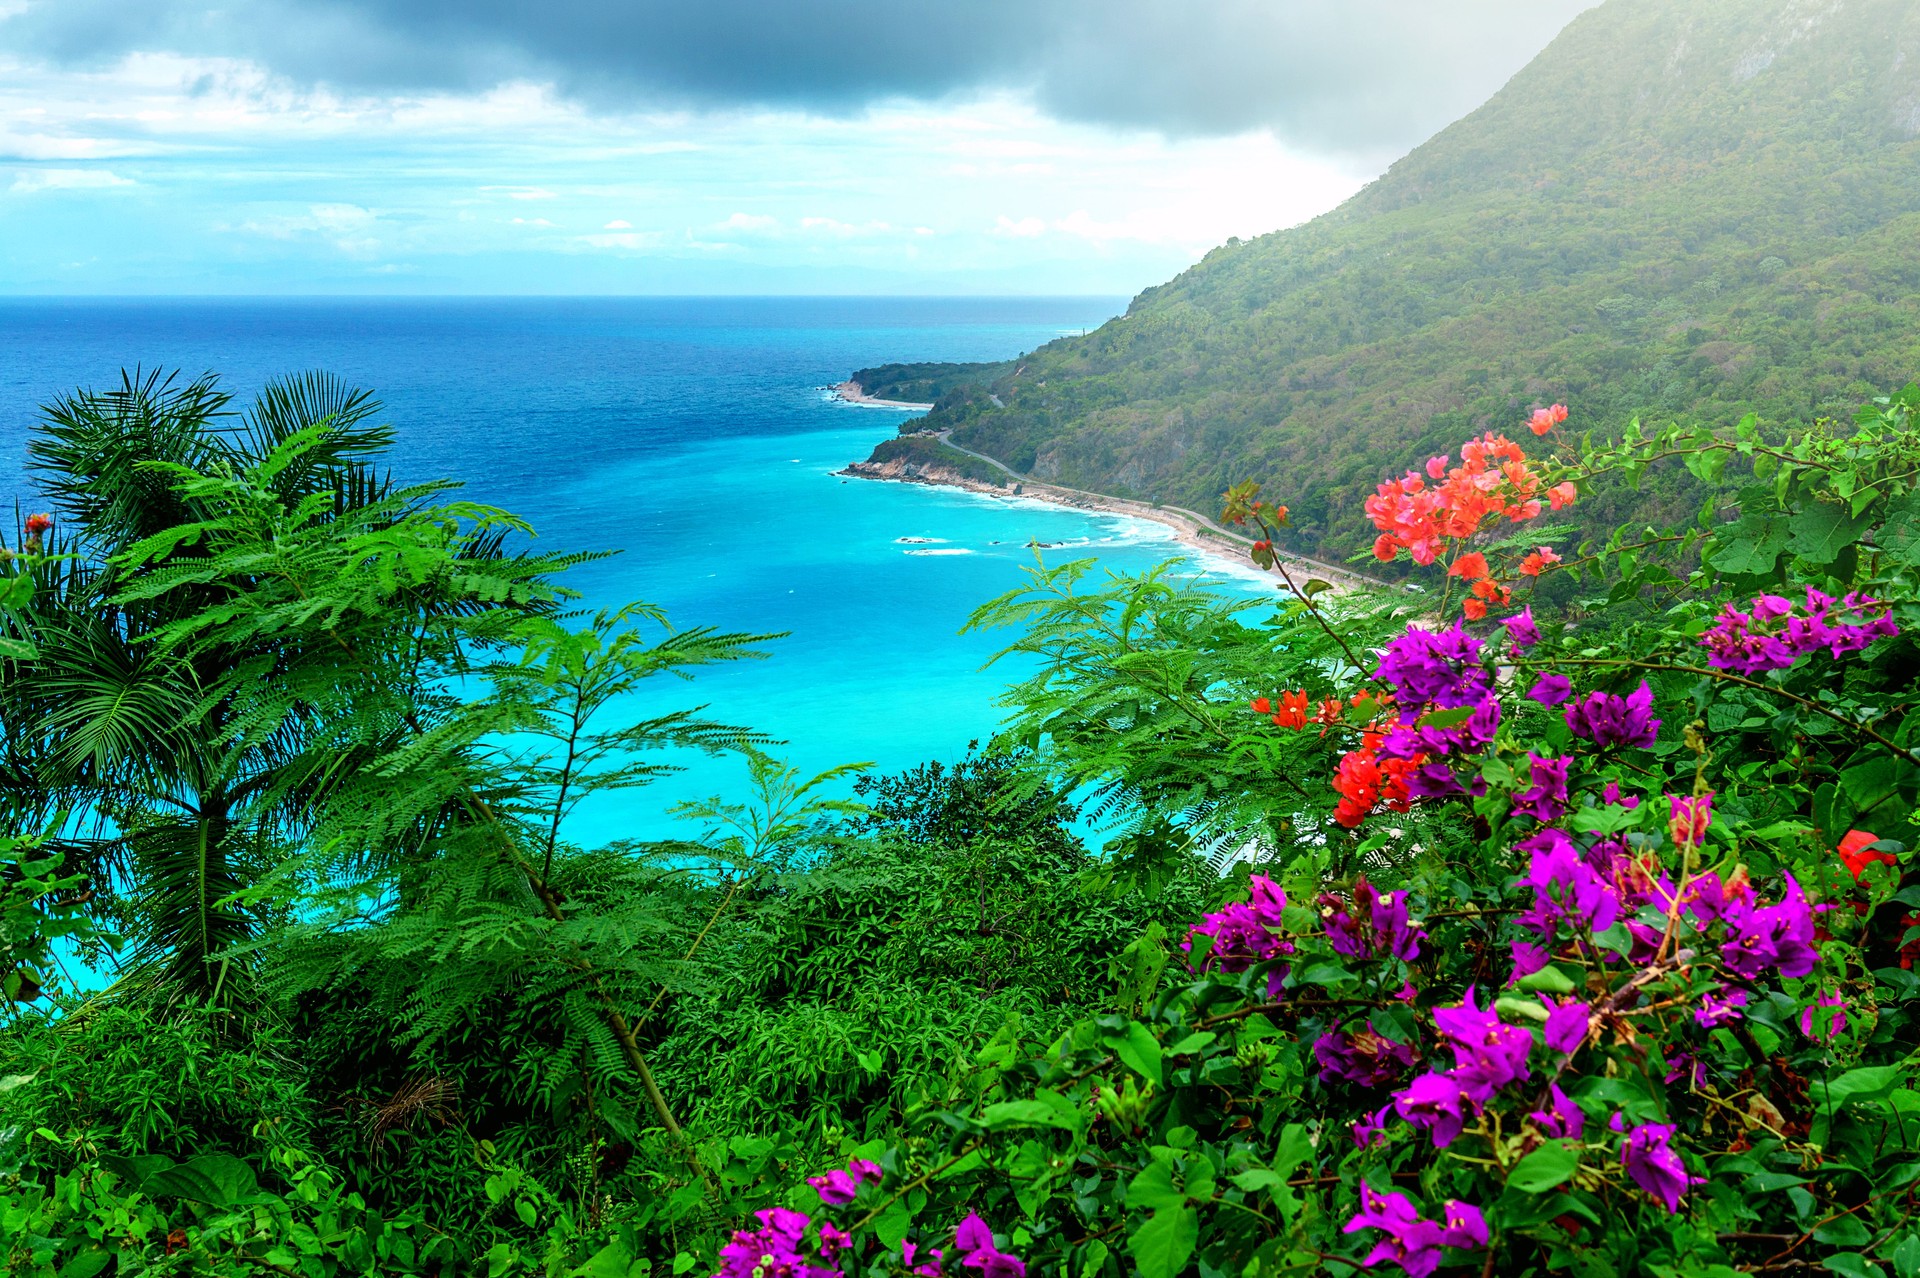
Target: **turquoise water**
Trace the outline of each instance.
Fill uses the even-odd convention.
[[[1111,570],[1136,571],[1183,553],[1165,528],[1146,522],[915,486],[842,479],[831,472],[865,455],[912,413],[843,404],[823,389],[858,366],[891,360],[998,360],[1101,322],[1123,308],[1119,299],[467,299],[443,301],[0,301],[0,457],[10,495],[21,493],[20,464],[35,405],[73,385],[110,383],[123,363],[220,370],[242,395],[277,373],[323,367],[379,391],[401,433],[397,466],[405,477],[456,476],[473,498],[507,507],[535,522],[543,546],[622,552],[576,574],[593,607],[642,599],[665,607],[676,625],[785,633],[766,662],[738,663],[656,691],[675,705],[704,704],[712,717],[753,726],[787,742],[776,752],[809,772],[860,760],[893,770],[931,759],[954,760],[1001,721],[994,700],[1017,670],[985,665],[1008,636],[957,633],[973,607],[1019,584],[1031,541],[1062,543],[1048,558],[1094,557]],[[682,832],[664,812],[673,802],[740,790],[740,761],[693,756],[685,772],[640,792],[605,797],[579,809],[567,832],[581,843]],[[1244,577],[1229,588],[1268,590]]]

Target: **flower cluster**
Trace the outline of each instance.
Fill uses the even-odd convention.
[[[1448,541],[1459,542],[1473,536],[1489,523],[1503,517],[1515,523],[1536,517],[1543,509],[1541,480],[1528,466],[1524,450],[1503,436],[1490,432],[1462,446],[1460,465],[1452,466],[1446,454],[1429,459],[1424,474],[1411,470],[1400,480],[1383,482],[1365,504],[1366,513],[1379,532],[1374,551],[1377,559],[1388,563],[1404,548],[1415,562],[1427,566],[1443,556]],[[1577,489],[1569,481],[1545,490],[1546,504],[1557,510],[1577,500]]]
[[[1181,951],[1191,954],[1195,938],[1204,934],[1212,939],[1212,946],[1201,966],[1229,973],[1245,972],[1255,964],[1294,953],[1294,945],[1275,933],[1282,927],[1282,917],[1288,900],[1284,891],[1267,876],[1256,874],[1250,878],[1251,896],[1248,901],[1230,904],[1221,911],[1206,915],[1180,944]],[[1269,976],[1269,990],[1276,993],[1287,977],[1287,967],[1281,964]]]
[[[877,1184],[883,1177],[882,1168],[869,1160],[854,1157],[845,1170],[832,1170],[820,1176],[807,1178],[807,1183],[816,1189],[824,1203],[831,1205],[844,1205],[855,1201],[860,1185],[871,1179]]]
[[[1661,720],[1652,717],[1652,690],[1644,679],[1636,690],[1624,697],[1597,691],[1567,707],[1564,713],[1565,722],[1574,735],[1591,741],[1603,748],[1649,748],[1655,743]]]
[[[1349,957],[1390,957],[1412,962],[1420,956],[1419,942],[1428,936],[1411,923],[1405,891],[1381,894],[1363,876],[1355,883],[1351,902],[1330,892],[1319,897],[1325,937],[1336,952]]]
[[[836,1231],[831,1242],[823,1230],[816,1252],[825,1263],[815,1263],[812,1257],[816,1249],[809,1249],[805,1240],[812,1222],[806,1214],[784,1208],[772,1208],[755,1213],[762,1227],[753,1231],[737,1231],[720,1251],[721,1266],[712,1278],[839,1278],[841,1272],[833,1262],[843,1236]]]
[[[1363,1181],[1360,1187],[1362,1209],[1343,1227],[1346,1234],[1365,1229],[1379,1230],[1385,1235],[1361,1263],[1369,1268],[1385,1262],[1397,1263],[1412,1278],[1425,1278],[1439,1267],[1442,1246],[1472,1249],[1486,1247],[1489,1237],[1487,1225],[1478,1207],[1457,1200],[1447,1202],[1441,1223],[1422,1219],[1410,1199],[1395,1190],[1379,1191]]]
[[[721,1267],[711,1278],[844,1278],[837,1259],[853,1247],[852,1234],[830,1221],[821,1221],[816,1231],[811,1216],[785,1207],[757,1211],[760,1229],[736,1231],[720,1253]],[[975,1271],[983,1278],[1025,1278],[1026,1263],[997,1247],[991,1227],[976,1213],[970,1213],[955,1230],[953,1251],[963,1268]],[[879,1181],[883,1174],[877,1164],[856,1157],[845,1170],[808,1178],[827,1205],[845,1205],[865,1180]],[[903,1240],[901,1247],[903,1267],[918,1278],[948,1278],[945,1266],[949,1251]],[[809,1231],[814,1232],[818,1241],[808,1245]]]
[[[1873,598],[1852,592],[1840,600],[1808,586],[1803,607],[1782,596],[1764,594],[1754,598],[1745,612],[1728,605],[1719,614],[1715,625],[1701,636],[1700,643],[1709,650],[1709,666],[1747,676],[1791,667],[1802,656],[1825,649],[1836,659],[1865,648],[1877,639],[1900,633],[1888,609],[1870,617],[1867,612],[1881,605]]]

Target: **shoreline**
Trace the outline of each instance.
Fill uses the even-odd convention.
[[[829,388],[836,397],[847,403],[858,406],[927,412],[933,408],[934,404],[880,399],[867,395],[859,382],[848,380]]]
[[[1031,500],[1048,506],[1145,520],[1172,530],[1176,543],[1196,553],[1197,561],[1244,579],[1261,578],[1279,592],[1287,588],[1277,575],[1256,566],[1247,552],[1255,539],[1224,531],[1195,513],[1023,479],[995,485],[941,467],[895,461],[883,463],[855,462],[833,473],[847,477],[957,489],[1002,500]],[[1292,556],[1280,556],[1297,584],[1303,586],[1310,577],[1328,580],[1340,593],[1376,585],[1347,571]]]

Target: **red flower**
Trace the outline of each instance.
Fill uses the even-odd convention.
[[[25,522],[24,528],[27,535],[36,536],[49,530],[55,525],[51,515],[41,513],[30,515]]]
[[[1271,700],[1264,696],[1253,699],[1250,704],[1250,708],[1256,713],[1266,715],[1272,712]]]
[[[1293,729],[1303,728],[1307,722],[1308,697],[1305,691],[1284,692],[1281,698],[1280,707],[1272,716],[1272,721],[1278,726]]]
[[[1876,863],[1897,865],[1896,858],[1888,852],[1869,849],[1879,838],[1875,833],[1859,830],[1851,830],[1841,841],[1837,853],[1857,883],[1867,866]]]

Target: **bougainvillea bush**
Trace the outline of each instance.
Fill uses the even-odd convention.
[[[1914,716],[1920,561],[1920,391],[1872,404],[1855,424],[1770,442],[1755,425],[1631,432],[1606,446],[1564,440],[1569,414],[1558,405],[1533,413],[1534,455],[1494,433],[1381,488],[1369,505],[1383,561],[1407,554],[1434,574],[1383,643],[1340,632],[1352,612],[1315,583],[1298,584],[1292,614],[1323,630],[1335,656],[1276,663],[1266,687],[1221,682],[1207,696],[1242,738],[1289,739],[1308,761],[1239,859],[1240,890],[1162,951],[1147,998],[1078,1026],[1038,1060],[983,1059],[999,1084],[980,1107],[928,1115],[924,1127],[812,1182],[729,1247],[721,1273],[1258,1275],[1356,1272],[1603,1275],[1920,1274],[1919,885],[1909,868],[1920,759]],[[1684,464],[1731,495],[1685,530],[1621,529],[1607,544],[1565,545],[1546,521],[1593,484],[1633,481],[1657,464]],[[1228,516],[1274,528],[1286,515],[1247,486],[1229,494]],[[1223,756],[1268,757],[1236,743]]]

